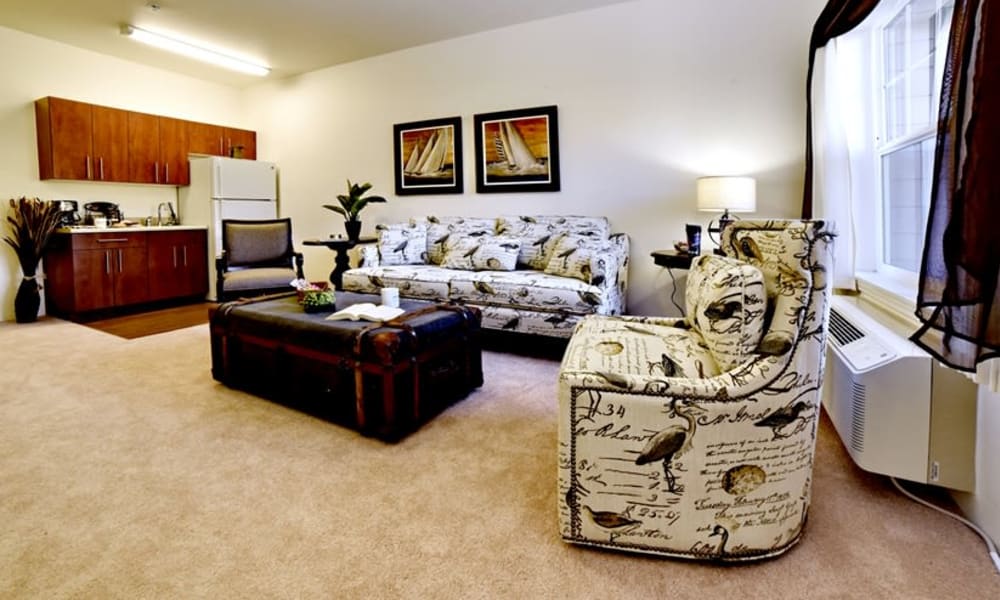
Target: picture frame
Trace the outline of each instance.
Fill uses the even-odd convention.
[[[560,190],[558,127],[557,105],[545,106],[480,114],[474,115],[476,174],[476,192],[481,193],[534,192],[551,192]]]
[[[437,194],[463,193],[462,138],[460,116],[397,124],[393,125],[394,143],[395,194],[400,195]]]

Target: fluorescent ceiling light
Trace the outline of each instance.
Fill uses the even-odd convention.
[[[185,56],[233,70],[257,76],[265,76],[270,72],[270,68],[213,50],[199,46],[177,39],[130,25],[122,25],[121,33],[138,41]]]

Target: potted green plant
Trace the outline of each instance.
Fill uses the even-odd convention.
[[[387,202],[385,197],[374,195],[365,196],[372,187],[372,183],[353,184],[348,178],[347,182],[348,194],[337,195],[340,206],[329,204],[322,205],[328,209],[343,215],[345,219],[345,229],[349,239],[356,241],[359,237],[361,228],[361,222],[358,217],[362,209],[369,203],[375,202],[382,203]]]
[[[48,248],[50,237],[59,226],[60,218],[60,210],[58,202],[49,202],[38,199],[23,197],[19,199],[9,199],[10,206],[6,219],[11,231],[3,240],[12,247],[17,257],[22,271],[23,277],[15,297],[15,320],[19,323],[32,322],[37,319],[40,302],[40,279],[37,273],[38,266],[44,254]]]

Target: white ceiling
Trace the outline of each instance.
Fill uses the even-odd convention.
[[[628,1],[624,0],[161,0],[0,0],[0,25],[100,53],[229,85],[241,86],[259,82],[260,78],[233,73],[140,44],[120,34],[122,24],[170,32],[262,61],[273,68],[269,78],[282,78],[345,62],[515,24]]]

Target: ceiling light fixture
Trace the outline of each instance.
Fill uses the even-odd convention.
[[[258,76],[265,76],[269,74],[270,68],[229,55],[168,36],[126,24],[121,26],[121,34],[141,42],[166,50],[192,58],[236,71]]]

